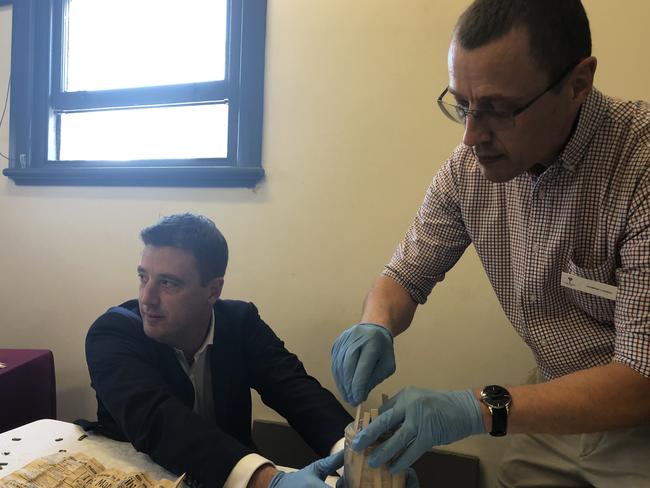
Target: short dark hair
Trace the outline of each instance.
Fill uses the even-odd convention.
[[[162,217],[156,224],[144,228],[140,234],[143,244],[161,247],[168,246],[178,248],[190,253],[195,257],[202,284],[205,285],[215,278],[225,276],[228,258],[228,247],[225,239],[212,220],[204,216],[187,213]]]
[[[528,31],[532,56],[546,72],[550,80],[554,79],[572,65],[590,56],[592,48],[589,22],[584,8],[580,0],[475,0],[460,17],[455,28],[454,35],[463,49],[470,50],[483,46],[504,36],[517,27],[525,27]]]

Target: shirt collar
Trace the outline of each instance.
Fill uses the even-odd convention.
[[[195,353],[194,358],[196,360],[198,356],[202,354],[209,345],[212,345],[214,336],[214,327],[215,321],[214,308],[212,311],[210,324],[204,341],[198,351]]]
[[[212,311],[210,324],[204,340],[202,344],[194,355],[193,360],[194,358],[193,364],[195,364],[198,359],[205,351],[208,346],[212,345],[214,337],[214,329],[215,319],[214,308]],[[174,348],[175,353],[178,358],[183,360],[187,364],[183,351],[179,349]]]
[[[599,128],[604,123],[608,105],[607,98],[600,92],[596,88],[592,88],[581,108],[578,118],[578,122],[572,136],[560,155],[559,160],[564,168],[573,173],[577,165],[583,157],[587,147]]]

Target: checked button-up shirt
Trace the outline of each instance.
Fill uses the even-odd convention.
[[[593,89],[583,105],[575,131],[556,162],[538,177],[525,173],[505,183],[491,183],[482,176],[470,148],[461,144],[433,179],[420,209],[383,273],[399,282],[417,303],[424,303],[432,289],[454,265],[469,245],[473,244],[504,311],[517,332],[532,350],[541,373],[547,380],[617,360],[650,379],[650,109],[645,102],[626,102],[607,97]],[[578,277],[617,287],[616,299],[611,299],[561,286],[562,272]]]

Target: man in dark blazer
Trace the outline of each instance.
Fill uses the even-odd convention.
[[[323,459],[295,473],[281,473],[267,460],[256,454],[251,435],[251,387],[259,392],[263,401],[284,417],[319,455],[325,456],[340,448],[344,429],[352,419],[331,393],[322,387],[316,379],[308,375],[299,359],[285,348],[283,343],[261,319],[254,305],[246,302],[220,299],[228,256],[227,242],[212,221],[202,216],[182,214],[162,218],[158,223],[143,230],[140,235],[145,245],[138,271],[140,282],[139,298],[110,309],[91,326],[86,339],[86,354],[92,387],[96,390],[98,405],[98,428],[111,437],[131,442],[136,449],[148,454],[155,462],[175,473],[186,473],[196,484],[208,487],[247,487],[256,488],[325,487],[324,478],[342,465],[342,453]]]

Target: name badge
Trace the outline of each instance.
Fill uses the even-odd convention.
[[[617,295],[617,288],[618,287],[592,280],[586,279],[570,273],[562,272],[561,277],[561,285],[565,287],[601,297],[608,299],[615,300]]]

